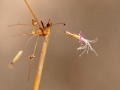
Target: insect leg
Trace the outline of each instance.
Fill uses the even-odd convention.
[[[20,50],[17,55],[16,55],[12,61],[9,65],[8,67],[13,69],[14,68],[13,65],[16,61],[17,62],[23,53],[23,50]],[[25,49],[29,41],[34,37],[36,36],[31,36],[27,42],[26,43],[24,49]]]
[[[18,34],[11,37],[19,36],[23,36],[30,35],[34,35],[31,33],[28,33],[24,34]]]
[[[28,57],[31,59],[30,64],[29,72],[28,76],[28,80],[29,82],[30,74],[31,71],[33,60],[31,60],[35,58],[35,53],[38,42],[39,36],[38,36],[36,40],[35,46],[34,49],[33,54]]]
[[[36,25],[28,24],[12,24],[14,25],[10,25],[7,27],[16,26],[34,26]]]

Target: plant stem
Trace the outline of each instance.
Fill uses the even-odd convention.
[[[41,79],[42,72],[45,59],[45,57],[46,53],[49,40],[50,36],[50,34],[51,26],[47,28],[48,30],[46,31],[48,31],[47,35],[44,36],[44,40],[42,50],[39,61],[38,68],[37,72],[34,86],[34,90],[39,90],[39,87]]]

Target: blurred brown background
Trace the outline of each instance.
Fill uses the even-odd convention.
[[[53,27],[45,61],[40,90],[120,90],[120,47],[119,49],[120,43],[120,0],[27,0],[30,5],[35,13],[39,20],[41,20],[46,24],[49,18],[51,19],[52,23],[61,22],[65,22],[66,26],[59,25]],[[27,57],[32,54],[34,45],[35,43],[35,39],[32,39],[29,43],[26,50],[23,54],[19,61],[14,65],[14,70],[8,69],[8,65],[16,54],[17,54],[19,50],[23,49],[26,42],[29,38],[29,36],[15,37],[10,37],[17,34],[31,32],[32,27],[21,26],[13,27],[7,27],[12,24],[23,23],[31,23],[32,16],[26,5],[23,0],[1,0],[0,3],[0,90],[33,90],[34,82],[38,64],[39,57],[43,40],[42,36],[41,39],[40,37],[36,53],[36,57],[33,63],[31,72],[30,81],[27,81],[30,61]],[[79,54],[82,52],[76,50],[80,45],[78,40],[68,37],[64,34],[54,30],[60,30],[69,31],[78,34],[81,30],[87,39],[95,39],[96,37],[100,40],[91,46],[95,49],[99,56],[97,57],[92,51],[87,55],[86,53],[79,57]]]

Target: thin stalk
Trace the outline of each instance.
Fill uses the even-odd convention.
[[[47,49],[50,36],[50,31],[51,27],[46,28],[48,29],[48,31],[47,35],[44,36],[44,40],[42,48],[42,50],[39,61],[38,68],[37,72],[34,86],[34,90],[39,90],[39,87],[41,79],[43,67],[45,59],[45,57]]]

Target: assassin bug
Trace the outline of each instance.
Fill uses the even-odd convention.
[[[53,24],[48,22],[48,23],[45,27],[44,25],[42,21],[41,20],[42,26],[42,28],[40,29],[33,29],[31,33],[22,34],[14,35],[16,36],[20,35],[18,36],[25,35],[32,35],[28,41],[27,42],[23,50],[20,50],[16,56],[14,58],[9,66],[10,68],[14,68],[13,67],[12,65],[16,62],[17,62],[21,55],[22,55],[23,51],[26,47],[28,43],[33,37],[37,36],[36,44],[35,45],[34,49],[33,54],[29,56],[30,59],[34,59],[35,58],[35,54],[36,48],[38,42],[38,38],[41,36],[46,36],[50,27],[54,25],[61,24],[66,25],[63,23],[59,23]],[[37,22],[33,20],[32,19],[32,24],[33,26],[37,26],[38,28]],[[11,25],[8,27],[12,26],[25,25],[31,25],[29,24],[13,24],[15,25]],[[50,21],[50,20],[49,19],[49,21]],[[33,21],[34,21],[34,22],[33,23]]]

